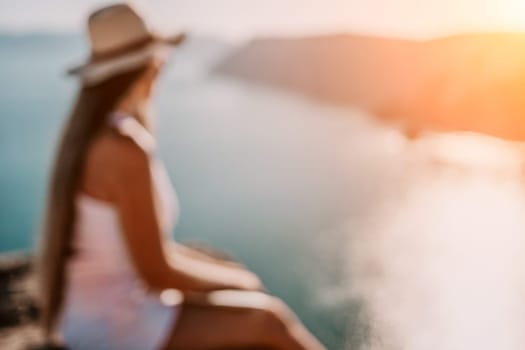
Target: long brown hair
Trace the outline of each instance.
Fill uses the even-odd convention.
[[[75,216],[74,200],[82,173],[88,147],[94,138],[102,129],[107,121],[107,117],[133,85],[146,71],[145,66],[133,71],[114,76],[95,86],[82,86],[79,92],[69,118],[65,125],[58,147],[50,179],[47,201],[44,214],[41,236],[41,244],[37,266],[40,284],[41,310],[41,320],[45,337],[49,342],[52,338],[61,309],[66,287],[66,275],[65,270],[67,261],[73,252],[73,239]]]

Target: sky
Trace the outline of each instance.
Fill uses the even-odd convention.
[[[323,32],[340,32],[345,31],[401,37],[416,37],[425,38],[461,32],[507,30],[516,30],[525,31],[525,1],[519,0],[351,0],[135,0],[148,15],[167,31],[182,28],[197,34],[217,36],[234,40],[257,36],[280,35],[302,35]],[[108,4],[108,0],[0,0],[0,31],[81,31],[87,14],[93,9],[103,4]]]

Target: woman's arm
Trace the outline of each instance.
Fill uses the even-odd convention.
[[[262,290],[263,286],[261,281],[255,274],[239,263],[217,257],[178,243],[171,240],[165,243],[168,259],[172,259],[175,265],[179,264],[180,265],[184,264],[188,266],[200,266],[212,270],[220,270],[227,274],[236,274],[241,278],[253,281],[254,284],[258,284],[259,286],[258,290]]]
[[[173,241],[168,241],[167,246],[169,254],[173,254],[174,256],[178,256],[182,255],[186,257],[195,259],[211,263],[219,264],[219,265],[232,268],[246,270],[245,266],[227,257],[222,257],[220,253],[216,254],[212,251],[208,252],[208,248],[203,246],[202,250],[199,245],[195,246],[193,245],[183,244]]]
[[[242,289],[255,290],[260,288],[260,281],[251,273],[225,268],[215,264],[201,262],[194,259],[179,259],[177,255],[168,254],[165,239],[160,227],[157,211],[149,156],[137,145],[127,138],[119,141],[118,151],[115,158],[112,184],[123,230],[125,244],[130,257],[137,272],[147,284],[156,289],[175,288],[184,291],[208,291],[222,289]]]

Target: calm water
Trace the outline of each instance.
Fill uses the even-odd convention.
[[[285,299],[329,348],[404,349],[522,349],[525,343],[519,327],[525,320],[523,297],[523,220],[524,199],[521,152],[517,147],[478,136],[431,136],[410,144],[394,130],[377,124],[360,112],[323,106],[291,94],[208,74],[208,69],[231,49],[212,40],[195,40],[177,52],[159,87],[157,132],[162,154],[181,200],[182,215],[173,235],[181,241],[202,241],[232,254],[259,273],[270,290]],[[53,147],[74,93],[75,82],[64,78],[63,67],[83,59],[83,44],[74,37],[40,36],[0,37],[0,229],[0,251],[25,250],[33,248]]]

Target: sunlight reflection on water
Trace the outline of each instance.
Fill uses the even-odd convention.
[[[524,348],[525,340],[522,329],[525,319],[523,254],[525,250],[523,231],[525,223],[525,195],[521,173],[522,157],[519,147],[479,136],[434,136],[405,145],[401,164],[391,164],[398,170],[392,170],[403,185],[396,188],[387,188],[375,206],[375,215],[366,217],[350,217],[341,230],[348,232],[348,271],[353,295],[363,302],[371,336],[363,347],[368,350],[479,349],[519,350]]]

